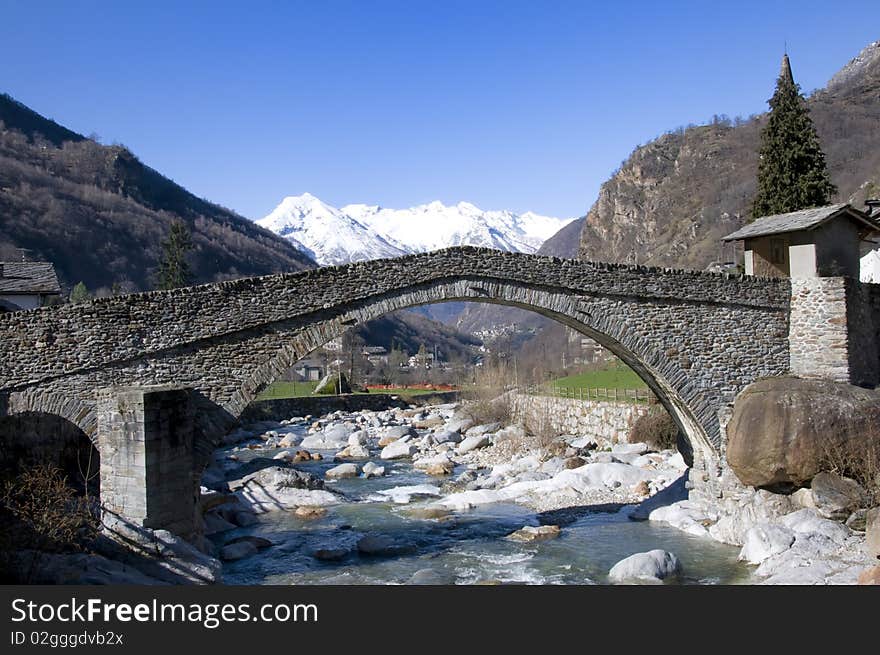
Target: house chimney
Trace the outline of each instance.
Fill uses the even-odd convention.
[[[865,207],[865,213],[870,217],[880,217],[880,199],[874,198],[876,199],[866,199],[864,203]]]

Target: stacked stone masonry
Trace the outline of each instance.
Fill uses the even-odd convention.
[[[586,400],[519,394],[514,398],[514,411],[517,416],[533,423],[547,422],[554,432],[588,438],[602,447],[617,443],[626,443],[632,426],[636,419],[649,411],[649,406],[645,404]]]
[[[721,443],[716,410],[753,379],[788,372],[789,281],[585,262],[464,247],[405,257],[158,292],[136,294],[0,316],[0,394],[9,414],[39,408],[61,414],[94,435],[94,389],[114,385],[177,385],[198,390],[200,406],[198,432],[201,436],[236,419],[257,393],[295,361],[353,325],[405,307],[447,300],[475,300],[527,308],[559,321],[599,341],[635,369],[682,423],[687,435],[712,451]],[[199,448],[203,458],[210,448],[206,443]]]

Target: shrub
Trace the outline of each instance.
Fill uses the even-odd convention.
[[[829,439],[824,442],[821,468],[841,476],[853,479],[866,490],[870,498],[869,506],[875,506],[880,505],[880,444],[876,441],[857,444],[853,442],[845,442]]]
[[[95,536],[98,526],[97,517],[93,514],[88,496],[79,496],[59,467],[48,464],[38,464],[27,469],[4,483],[0,495],[0,549],[14,561],[15,551],[32,551],[31,571],[18,571],[18,576],[26,581],[30,579],[42,553],[53,552],[65,552],[83,550],[85,545]],[[3,566],[9,562],[0,562]]]
[[[679,428],[671,416],[661,404],[651,405],[646,414],[641,416],[633,423],[628,436],[629,443],[645,443],[654,450],[677,449]]]

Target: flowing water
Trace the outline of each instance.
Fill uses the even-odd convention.
[[[440,485],[438,480],[413,469],[409,462],[378,462],[386,467],[387,476],[373,479],[351,478],[326,485],[344,493],[350,502],[329,508],[325,517],[309,520],[297,518],[292,512],[271,512],[260,516],[258,524],[215,536],[218,545],[241,534],[269,538],[275,545],[247,558],[224,565],[224,581],[228,584],[406,584],[418,571],[422,580],[435,584],[511,583],[526,584],[607,584],[607,573],[614,564],[630,554],[660,548],[677,554],[684,572],[676,582],[683,584],[733,584],[747,581],[749,569],[735,560],[739,549],[688,535],[676,529],[654,523],[630,521],[620,506],[590,506],[539,513],[513,503],[491,504],[437,519],[420,518],[416,513],[425,502],[417,500],[407,505],[376,501],[375,492],[397,486],[424,484]],[[559,538],[535,543],[520,543],[503,538],[524,525],[557,524],[563,529]],[[366,534],[387,536],[393,542],[390,551],[379,555],[360,555],[355,543]],[[324,452],[325,460],[296,466],[320,476],[334,465],[331,452]],[[317,549],[337,549],[338,560],[325,562],[312,556]]]

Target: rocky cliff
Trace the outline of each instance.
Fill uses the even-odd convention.
[[[703,268],[713,261],[732,259],[732,246],[722,246],[719,238],[741,226],[747,220],[750,203],[755,191],[759,137],[767,115],[759,115],[746,120],[719,119],[708,125],[681,128],[635,149],[618,171],[601,187],[599,197],[587,215],[581,234],[578,255],[582,259],[668,266]],[[880,41],[871,44],[835,75],[825,88],[812,94],[807,101],[825,152],[832,180],[840,190],[834,201],[849,201],[860,205],[866,196],[880,194]],[[773,83],[768,79],[768,97]]]

